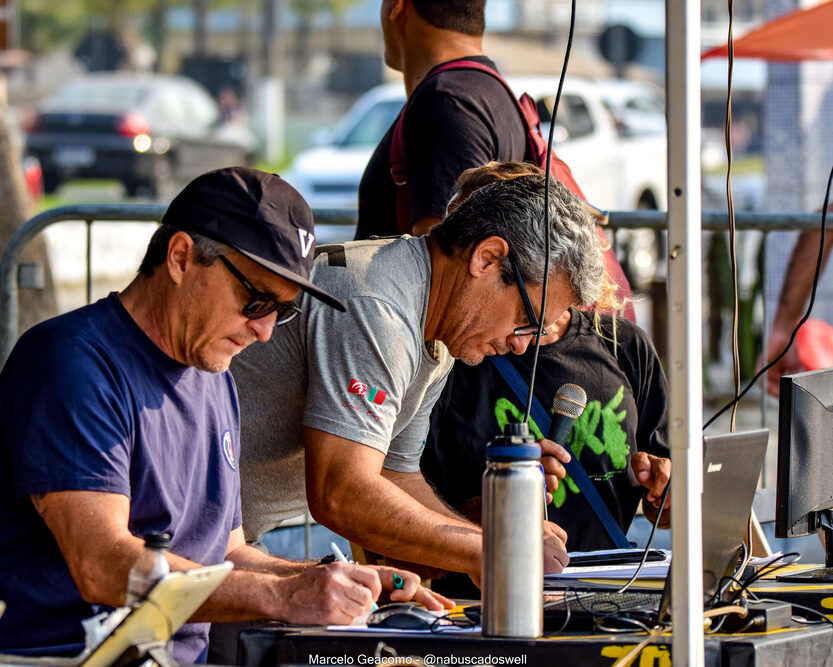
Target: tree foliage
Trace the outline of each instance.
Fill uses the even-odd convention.
[[[357,0],[290,0],[289,6],[292,11],[302,16],[311,17],[321,13],[332,13],[338,15],[342,14],[349,6],[355,4]]]
[[[138,16],[149,22],[155,11],[161,6],[169,8],[196,4],[193,0],[71,0],[19,0],[22,47],[36,53],[45,53],[59,46],[77,43],[83,34],[94,24],[98,27],[108,27],[117,30],[124,26],[129,17]],[[310,18],[321,13],[332,13],[338,16],[358,0],[289,0],[289,9],[300,16]],[[245,1],[260,6],[262,0],[208,0],[209,10],[241,6]]]

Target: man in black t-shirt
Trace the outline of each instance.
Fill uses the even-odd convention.
[[[494,63],[482,53],[482,37],[485,26],[485,0],[382,0],[381,15],[386,64],[403,73],[408,99],[408,111],[403,121],[403,136],[407,190],[407,221],[414,236],[423,234],[442,219],[456,179],[467,168],[482,165],[492,160],[523,160],[526,149],[526,133],[515,103],[501,83],[489,73],[464,69],[444,71],[420,84],[432,70],[449,61],[462,59],[476,61],[495,69]],[[385,135],[370,160],[359,186],[359,217],[356,239],[401,233],[397,223],[396,187],[391,172],[392,127]]]
[[[611,316],[600,316],[600,332],[594,326],[594,313],[569,309],[559,340],[541,346],[535,385],[536,399],[549,410],[556,391],[565,383],[576,383],[587,392],[587,406],[575,423],[567,445],[581,463],[618,525],[626,532],[643,497],[646,514],[653,515],[659,502],[658,476],[646,474],[645,464],[670,469],[667,439],[667,382],[652,343],[644,332],[628,320],[617,318],[615,336]],[[421,461],[422,472],[447,502],[478,521],[486,445],[502,432],[506,422],[522,420],[525,408],[493,363],[488,359],[476,367],[456,364],[433,412],[429,437]],[[582,551],[614,547],[595,513],[569,475],[561,480],[548,509],[548,518],[566,529],[568,551]],[[522,356],[505,356],[525,380],[529,378],[533,352],[532,345]],[[538,440],[545,436],[530,418],[530,431]]]

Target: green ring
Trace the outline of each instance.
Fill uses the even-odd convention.
[[[393,583],[394,589],[403,589],[405,584],[404,578],[397,573],[393,573]]]

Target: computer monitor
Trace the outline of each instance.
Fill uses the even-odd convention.
[[[780,391],[775,535],[780,538],[797,537],[823,531],[825,538],[825,569],[787,575],[793,579],[833,582],[833,489],[833,368],[819,370],[783,376],[780,381]]]

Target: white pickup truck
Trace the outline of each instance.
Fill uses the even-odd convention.
[[[630,132],[615,118],[605,103],[605,83],[586,79],[568,77],[565,82],[557,118],[555,151],[568,165],[591,203],[606,210],[628,210],[666,207],[666,144],[664,132]],[[318,145],[300,152],[284,176],[297,188],[313,209],[356,210],[359,181],[375,146],[392,123],[405,101],[404,87],[400,83],[376,86],[361,97],[333,130],[319,137]],[[549,110],[557,84],[557,77],[508,76],[507,80],[517,95],[527,92],[538,102],[546,136],[549,124]],[[663,123],[660,105],[655,112]]]

